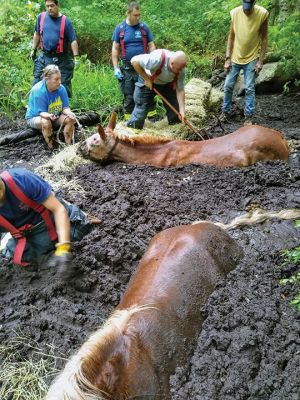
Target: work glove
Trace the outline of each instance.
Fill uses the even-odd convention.
[[[37,49],[32,49],[30,53],[30,58],[33,62],[37,57]]]
[[[48,266],[52,268],[54,267],[57,268],[57,273],[60,278],[65,281],[70,279],[74,277],[75,273],[75,265],[73,264],[73,260],[72,255],[70,251],[71,247],[70,243],[56,243],[56,250],[50,258],[48,262]]]
[[[122,80],[124,76],[121,71],[119,67],[115,67],[117,68],[114,68],[114,75],[118,80]]]
[[[79,56],[74,56],[74,66],[76,70],[79,68],[80,64],[80,56],[78,55]]]

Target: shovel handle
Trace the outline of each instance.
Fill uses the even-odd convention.
[[[199,133],[197,129],[193,126],[192,126],[190,122],[186,120],[186,118],[181,116],[181,115],[160,92],[154,87],[152,89],[165,103],[178,117],[182,122],[186,125],[196,134],[201,137],[202,140],[205,140],[204,139]]]

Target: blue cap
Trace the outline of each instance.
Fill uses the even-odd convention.
[[[243,0],[243,9],[246,10],[251,10],[253,8],[255,1],[256,0]]]

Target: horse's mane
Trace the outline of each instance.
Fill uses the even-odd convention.
[[[133,315],[141,311],[155,308],[150,305],[136,306],[138,305],[123,310],[116,310],[104,324],[102,328],[93,333],[85,343],[81,347],[77,353],[68,361],[64,369],[51,386],[47,395],[46,400],[103,400],[107,397],[102,397],[101,391],[88,380],[83,370],[86,369],[86,366],[95,361],[95,354],[100,354],[114,338],[123,333]]]
[[[136,145],[163,144],[172,141],[172,139],[159,136],[145,135],[132,137],[125,134],[119,133],[115,131],[114,131],[109,134],[114,138],[117,139],[125,144]]]

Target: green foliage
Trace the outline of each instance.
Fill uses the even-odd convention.
[[[290,303],[291,305],[295,306],[298,311],[300,312],[300,293],[298,293]],[[300,283],[300,279],[299,277],[299,281]]]
[[[91,63],[86,57],[81,57],[82,62],[79,69],[75,71],[75,76],[72,82],[73,90],[74,95],[73,95],[71,104],[73,109],[82,111],[91,110],[100,110],[105,106],[109,111],[121,104],[122,100],[120,92],[118,88],[117,81],[114,77],[112,69],[107,66],[96,65]]]
[[[284,23],[273,26],[270,29],[270,41],[272,49],[282,54],[283,60],[293,59],[293,62],[289,64],[291,64],[293,68],[297,70],[300,74],[300,12],[296,11],[287,17]]]
[[[295,264],[295,265],[300,263],[300,246],[298,246],[291,250],[287,250],[283,251],[284,263],[285,264]],[[295,285],[299,287],[300,285],[300,272],[297,272],[297,273],[287,278],[283,279],[280,280],[280,284],[290,284]],[[300,290],[299,292],[293,299],[290,303],[292,305],[296,307],[299,312],[300,310]],[[295,227],[300,228],[300,220],[296,220]]]
[[[172,0],[141,0],[142,18],[150,27],[154,35],[157,48],[168,48],[172,50],[183,50],[187,52],[189,60],[186,78],[197,76],[207,79],[216,63],[222,66],[230,23],[229,10],[241,4],[241,0],[183,0],[179,2]],[[111,46],[111,38],[115,26],[125,18],[127,1],[121,0],[60,0],[61,10],[72,20],[79,38],[80,50],[86,60],[75,75],[73,83],[74,88],[72,102],[74,107],[82,109],[91,108],[96,103],[97,107],[120,102],[120,95],[117,88],[117,82],[113,79],[108,67],[99,67],[98,64],[110,66]],[[33,31],[37,15],[45,8],[44,0],[37,1],[21,0],[0,0],[0,106],[3,111],[7,112],[24,107],[32,79],[32,63],[28,58],[31,47]],[[259,0],[258,4],[270,9],[272,22],[269,32],[269,49],[280,56],[281,60],[286,60],[286,69],[300,70],[300,16],[294,1],[288,1],[284,19],[277,22],[280,5],[277,0]]]
[[[283,253],[284,258],[285,256],[285,264],[290,263],[296,264],[296,263],[300,262],[300,246],[299,246],[297,247],[296,247],[292,250],[285,250]]]
[[[11,50],[7,51],[5,56],[0,53],[0,110],[8,114],[12,111],[20,109],[26,105],[26,99],[31,87],[30,82],[32,79],[32,65],[19,54],[17,55]]]

